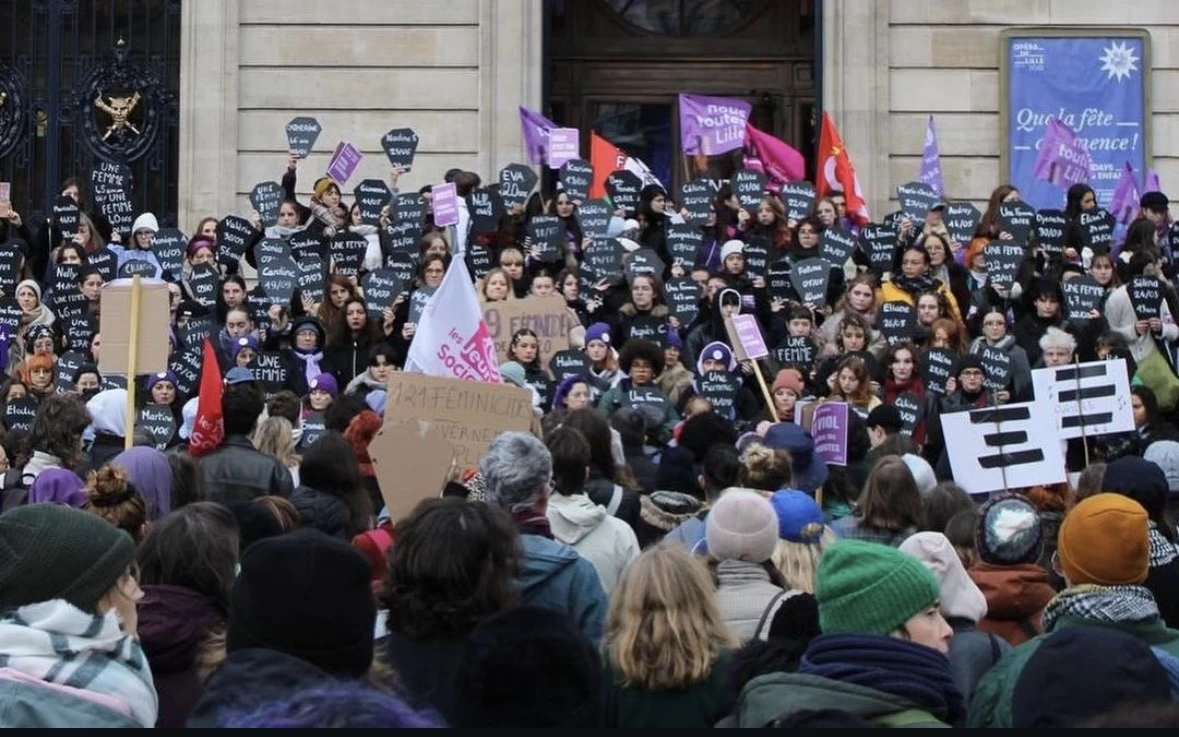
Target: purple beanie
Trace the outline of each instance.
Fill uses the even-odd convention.
[[[586,345],[595,340],[604,342],[608,344],[611,342],[609,333],[610,329],[609,325],[605,323],[599,322],[591,325],[586,329],[585,342]]]
[[[338,385],[334,376],[328,373],[321,373],[310,382],[309,387],[310,391],[319,390],[324,391],[330,394],[334,399],[338,394]]]
[[[146,389],[149,393],[156,384],[161,381],[166,381],[171,383],[174,387],[178,384],[176,375],[170,370],[166,370],[165,372],[155,373],[150,375],[147,381]]]

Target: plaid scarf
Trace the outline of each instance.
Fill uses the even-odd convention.
[[[1156,522],[1150,520],[1149,525],[1149,567],[1154,568],[1168,564],[1179,558],[1179,552],[1176,548],[1175,544],[1168,540],[1160,531]]]
[[[41,681],[97,694],[126,708],[124,712],[149,728],[155,726],[158,714],[157,694],[147,660],[138,638],[123,632],[116,614],[112,611],[103,616],[90,615],[63,600],[51,600],[21,607],[0,616],[0,665]]]
[[[1063,590],[1049,602],[1044,611],[1042,620],[1044,633],[1051,632],[1060,617],[1069,616],[1096,622],[1111,623],[1127,622],[1134,623],[1157,620],[1161,614],[1150,590],[1143,586],[1133,585],[1100,586],[1091,584],[1083,584]]]

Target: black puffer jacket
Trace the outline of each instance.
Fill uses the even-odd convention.
[[[293,484],[290,472],[274,457],[257,451],[247,437],[239,435],[229,435],[219,449],[200,460],[200,466],[206,486],[207,500],[225,504],[242,501],[248,502],[260,496],[271,495],[290,497],[293,492]]]
[[[332,536],[350,541],[352,534],[351,511],[340,498],[308,486],[300,486],[291,497],[291,501],[299,513],[302,527],[311,527]]]

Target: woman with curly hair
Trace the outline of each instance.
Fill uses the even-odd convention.
[[[87,501],[83,504],[82,509],[102,518],[129,534],[138,544],[146,531],[147,521],[147,506],[144,499],[131,482],[126,470],[117,465],[106,465],[96,471],[90,471],[86,483]]]
[[[619,357],[619,364],[626,376],[614,387],[604,394],[597,407],[608,415],[623,407],[634,407],[640,410],[648,421],[649,433],[657,443],[664,444],[670,438],[679,417],[673,405],[654,380],[664,369],[664,351],[657,343],[640,339],[630,339],[623,347]]]
[[[37,414],[25,445],[25,451],[14,466],[22,469],[21,484],[29,488],[38,475],[47,468],[79,469],[83,461],[82,434],[91,421],[89,412],[79,396],[71,394],[50,394],[39,404]]]

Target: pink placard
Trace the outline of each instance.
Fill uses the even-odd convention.
[[[755,316],[747,314],[734,316],[732,319],[738,338],[741,343],[748,358],[753,360],[768,356],[769,352],[763,338]]]
[[[548,163],[551,168],[558,168],[566,162],[580,157],[579,146],[580,134],[578,129],[570,128],[556,128],[549,131],[549,140]]]
[[[327,174],[337,182],[342,185],[349,179],[358,167],[363,155],[351,142],[341,141],[337,146],[327,168]]]
[[[458,219],[456,188],[454,182],[432,186],[432,208],[435,226],[447,226],[457,224]]]

